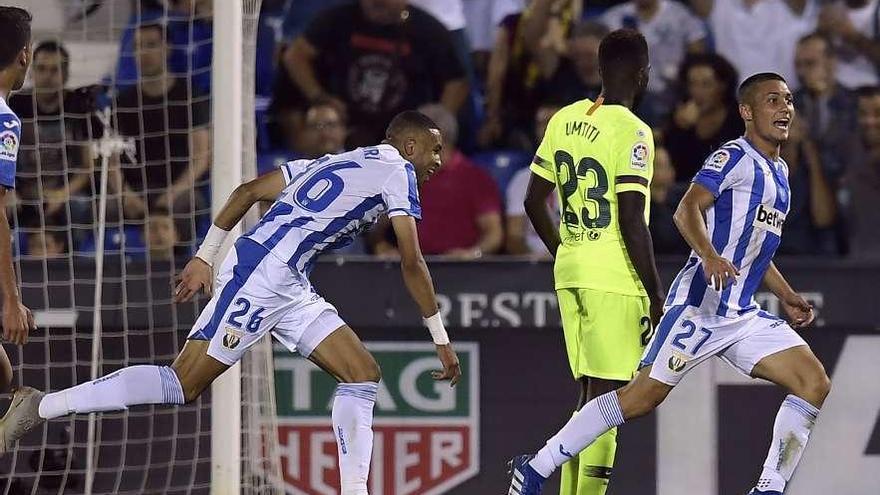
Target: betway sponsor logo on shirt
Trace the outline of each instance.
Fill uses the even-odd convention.
[[[786,218],[784,213],[772,207],[760,204],[753,224],[754,227],[766,230],[779,236],[781,236],[783,224]]]

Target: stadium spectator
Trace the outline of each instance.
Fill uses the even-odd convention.
[[[25,228],[53,228],[57,231],[66,230],[72,223],[89,230],[94,222],[92,203],[93,194],[93,158],[90,141],[100,135],[100,124],[93,118],[94,104],[88,89],[65,90],[70,68],[69,53],[63,45],[54,41],[47,41],[35,46],[31,71],[33,89],[13,95],[8,104],[22,121],[22,145],[18,156],[17,191],[21,207],[18,217],[18,225]]]
[[[463,3],[466,22],[466,32],[471,48],[476,72],[480,75],[480,79],[484,81],[489,56],[493,48],[499,26],[505,17],[522,12],[525,6],[525,0],[468,0]]]
[[[166,261],[175,259],[175,249],[178,248],[178,237],[175,223],[171,215],[166,211],[158,211],[152,213],[148,218],[144,227],[146,243],[146,248],[149,255],[149,260],[154,261]],[[182,260],[187,254],[182,253]]]
[[[737,70],[740,78],[744,79],[752,74],[769,71],[779,73],[789,81],[795,81],[795,73],[792,55],[798,40],[816,28],[818,0],[690,0],[693,10],[707,21],[712,35],[716,51],[729,60]]]
[[[439,127],[443,141],[443,149],[441,154],[442,166],[428,181],[420,187],[419,197],[422,209],[422,220],[418,226],[419,243],[424,254],[433,255],[443,255],[462,260],[470,260],[498,252],[504,240],[501,213],[501,203],[498,189],[490,175],[473,163],[456,148],[458,129],[456,118],[440,104],[421,106],[418,110],[431,118]],[[388,222],[381,222],[370,236],[374,252],[381,256],[393,257],[397,255],[396,249],[388,239]]]
[[[124,211],[126,218],[142,218],[157,210],[166,210],[174,213],[181,242],[190,242],[195,238],[194,221],[196,211],[205,208],[205,200],[199,188],[205,183],[199,181],[209,169],[209,99],[195,88],[189,89],[186,80],[175,77],[166,71],[167,45],[163,27],[158,24],[145,24],[136,31],[137,57],[141,79],[139,84],[121,92],[116,101],[116,120],[118,131],[127,141],[127,149],[121,158],[121,188],[125,198]]]
[[[517,255],[526,254],[532,254],[542,257],[549,257],[550,255],[525,213],[524,203],[531,175],[531,170],[527,167],[518,171],[513,177],[508,185],[505,197],[505,210],[506,216],[505,227],[505,250],[507,254]],[[531,150],[536,150],[542,140],[551,117],[560,109],[561,105],[549,104],[542,104],[536,112],[534,125],[535,129],[535,139]],[[550,199],[551,211],[558,214],[558,201],[556,195],[551,195]]]
[[[310,158],[315,158],[330,153],[339,153],[345,151],[345,143],[348,132],[345,111],[339,106],[334,104],[332,100],[326,99],[319,99],[311,103],[305,114],[305,128],[304,145],[302,156]]]
[[[671,255],[687,254],[690,249],[679,232],[673,220],[674,213],[683,193],[682,189],[676,186],[676,173],[671,163],[668,152],[662,146],[655,149],[654,172],[650,187],[651,194],[650,219],[649,225],[655,253]]]
[[[674,96],[673,91],[680,67],[687,53],[701,53],[705,51],[707,33],[704,23],[684,5],[672,0],[630,0],[611,8],[601,16],[600,21],[610,29],[630,28],[639,30],[645,37],[649,47],[652,70],[647,93],[637,113],[650,124],[657,121],[668,113],[673,103]]]
[[[880,0],[835,0],[823,6],[819,19],[818,29],[832,38],[837,57],[838,77],[842,84],[852,90],[864,86],[876,86],[880,80],[877,73],[880,68]]]
[[[679,79],[683,94],[664,131],[663,142],[669,153],[677,178],[681,181],[689,181],[702,166],[705,159],[717,148],[727,141],[740,137],[744,131],[736,100],[737,72],[727,60],[717,54],[698,54],[689,56],[681,67]]]
[[[509,135],[519,129],[528,129],[541,99],[538,88],[542,82],[549,79],[557,70],[566,51],[569,32],[581,15],[583,4],[581,0],[534,0],[523,12],[507,16],[497,31],[495,44],[490,58],[486,84],[486,118],[478,139],[479,144],[485,147],[501,144],[508,145],[515,140]]]
[[[846,190],[845,203],[850,241],[849,250],[854,257],[863,258],[880,259],[880,236],[877,229],[880,224],[880,87],[875,86],[861,89],[858,96],[858,123],[860,132],[859,141],[852,146],[853,151],[848,160],[845,182]]]
[[[591,21],[584,21],[577,24],[572,28],[567,44],[566,54],[561,60],[558,68],[547,81],[540,84],[539,91],[541,102],[558,101],[567,104],[585,98],[595,99],[602,90],[599,72],[598,57],[599,45],[602,39],[609,31],[604,25]],[[534,151],[535,147],[531,147],[528,151]]]
[[[168,72],[177,77],[186,77],[193,86],[204,92],[210,92],[213,29],[212,24],[212,12],[213,6],[211,0],[169,0],[167,6],[144,3],[135,11],[120,38],[120,49],[114,84],[120,89],[138,84],[140,75],[137,62],[136,33],[140,25],[151,23],[166,25],[166,39],[169,49],[168,60]]]
[[[37,258],[55,258],[63,256],[66,254],[65,242],[60,232],[45,231],[38,231],[28,234],[27,244],[28,250],[28,255]]]
[[[782,239],[779,249],[780,254],[834,254],[838,251],[834,226],[837,215],[837,205],[833,183],[823,166],[821,156],[815,141],[808,134],[807,123],[796,116],[790,128],[789,138],[782,148],[782,155],[788,165],[788,178],[791,189],[790,208],[785,220],[785,235]]]
[[[406,0],[361,0],[356,2],[323,11],[283,54],[284,70],[280,70],[273,97],[273,111],[283,128],[294,128],[283,133],[297,132],[303,125],[302,107],[308,102],[320,98],[334,97],[348,110],[351,144],[356,147],[381,140],[385,123],[398,111],[430,102],[439,102],[456,115],[468,97],[468,86],[463,68],[456,54],[449,32],[435,19],[421,9],[406,6]]]
[[[857,99],[855,93],[845,88],[839,81],[835,56],[828,38],[818,34],[810,34],[799,41],[795,55],[795,62],[800,88],[794,92],[794,101],[797,112],[797,119],[806,126],[806,136],[818,146],[823,168],[834,182],[838,182],[844,171],[845,147],[850,137],[856,134],[857,112]]]

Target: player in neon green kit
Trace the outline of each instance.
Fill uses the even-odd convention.
[[[526,201],[526,210],[539,235],[555,258],[554,275],[568,356],[573,375],[583,388],[578,409],[587,401],[624,385],[632,378],[661,313],[664,298],[654,262],[652,244],[648,228],[650,185],[653,171],[654,146],[651,128],[631,112],[648,82],[647,44],[641,34],[630,30],[619,30],[608,35],[602,42],[599,55],[604,91],[596,101],[585,99],[564,107],[552,118],[531,167],[533,173]],[[579,455],[563,465],[561,495],[604,495],[611,475],[616,449],[616,429],[612,429]],[[559,195],[561,217],[558,230],[546,207],[546,199],[555,187]]]

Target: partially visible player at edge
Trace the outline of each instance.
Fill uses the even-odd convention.
[[[539,494],[544,481],[565,459],[559,452],[579,452],[609,429],[647,413],[659,405],[686,373],[712,356],[717,356],[744,374],[770,381],[789,391],[776,416],[770,448],[757,483],[750,495],[781,495],[797,467],[823,403],[830,390],[830,381],[823,367],[802,338],[785,321],[760,309],[753,295],[762,282],[779,298],[792,326],[799,328],[810,324],[814,317],[812,307],[792,289],[772,261],[790,205],[788,167],[779,155],[781,146],[788,138],[794,111],[791,92],[783,78],[775,73],[760,73],[747,78],[738,89],[739,110],[746,127],[745,137],[727,143],[709,157],[684,196],[675,215],[676,225],[693,250],[686,264],[673,283],[659,328],[644,356],[638,376],[629,385],[591,401],[534,456],[521,456],[514,459],[514,480],[509,493],[527,495]]]
[[[387,130],[387,139],[380,145],[310,160],[287,162],[277,170],[238,187],[224,205],[194,259],[183,269],[174,299],[185,302],[202,289],[211,294],[212,266],[228,232],[257,201],[276,201],[252,230],[238,238],[217,275],[217,291],[198,318],[180,355],[171,366],[131,366],[94,381],[45,395],[31,388],[17,392],[9,413],[0,423],[0,452],[8,450],[19,437],[43,421],[75,413],[117,410],[140,404],[180,404],[194,400],[214,380],[269,331],[284,345],[310,359],[338,380],[332,411],[332,421],[338,445],[342,495],[365,495],[373,441],[372,416],[381,371],[356,334],[339,317],[335,308],[314,292],[307,276],[320,252],[344,246],[383,214],[388,214],[398,240],[404,281],[432,336],[444,370],[433,372],[433,379],[457,383],[462,372],[440,317],[432,281],[418,244],[416,222],[421,216],[417,187],[440,167],[441,136],[436,124],[423,114],[409,110],[394,117]]]
[[[31,49],[31,13],[19,8],[2,6],[0,10],[0,84],[0,291],[2,295],[2,313],[3,341],[19,345],[26,344],[29,331],[35,329],[34,319],[29,309],[23,305],[17,285],[12,259],[12,240],[9,220],[6,215],[7,193],[15,188],[16,164],[21,132],[21,122],[6,103],[12,92],[21,88],[25,80],[32,56]],[[8,391],[12,381],[12,366],[4,349],[0,345],[0,393]]]
[[[646,89],[649,77],[648,47],[643,36],[635,30],[614,30],[600,42],[599,62],[604,89],[595,102],[585,99],[566,106],[553,116],[531,166],[532,173],[525,203],[527,214],[555,260],[554,277],[569,362],[574,378],[581,384],[580,409],[587,401],[625,385],[634,376],[653,327],[660,319],[664,297],[654,261],[651,236],[647,226],[650,185],[653,171],[654,146],[651,128],[631,112]],[[578,451],[565,451],[560,495],[604,495],[610,480],[616,452],[616,429],[611,429],[578,455]],[[559,191],[561,221],[551,219],[546,200],[555,188]]]

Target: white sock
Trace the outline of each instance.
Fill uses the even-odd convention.
[[[373,382],[343,383],[337,386],[332,409],[332,421],[337,442],[341,485],[341,495],[368,495],[367,486],[373,443],[372,423],[373,419],[373,410],[378,390],[378,384]]]
[[[577,455],[600,436],[611,429],[624,423],[624,417],[619,405],[617,393],[612,391],[590,401],[568,421],[566,425],[554,436],[547,441],[545,445],[530,462],[531,467],[543,477],[548,478],[557,468]]]
[[[819,412],[817,408],[806,401],[793,395],[788,395],[783,402],[776,416],[773,432],[773,438],[767,458],[763,466],[763,471],[756,487],[763,491],[772,490],[783,492],[787,483],[791,478],[800,460]]]
[[[85,413],[101,411],[123,410],[132,405],[149,404],[184,404],[184,394],[177,374],[168,366],[139,365],[127,367],[98,379],[63,390],[44,395],[39,407],[39,415],[45,419],[52,419],[74,413]]]

